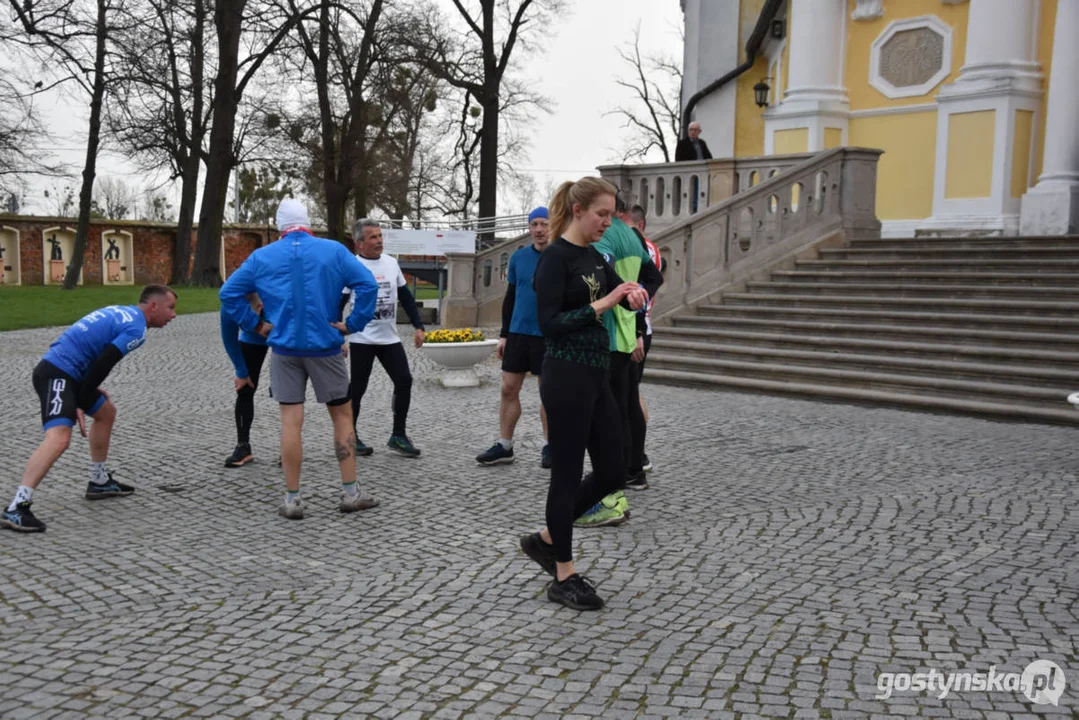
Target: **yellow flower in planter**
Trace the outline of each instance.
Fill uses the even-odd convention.
[[[450,343],[477,342],[485,340],[482,331],[478,329],[474,330],[470,328],[462,328],[460,329],[441,329],[432,331],[426,335],[426,342],[431,343]]]

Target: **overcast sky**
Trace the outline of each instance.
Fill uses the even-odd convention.
[[[629,78],[631,71],[618,56],[618,49],[630,41],[638,22],[642,29],[641,47],[643,53],[667,55],[681,63],[681,12],[678,0],[566,0],[566,10],[545,30],[547,37],[540,52],[533,53],[521,66],[537,91],[553,100],[550,114],[538,113],[527,132],[531,140],[530,158],[519,170],[533,174],[539,187],[595,172],[596,166],[618,161],[621,157],[620,145],[629,132],[621,128],[622,120],[606,113],[629,100],[628,91],[613,84],[618,77]],[[38,99],[42,118],[57,137],[55,149],[59,158],[73,166],[75,176],[70,183],[77,193],[85,149],[85,105],[75,100],[56,97]],[[112,174],[142,188],[148,179],[133,172],[120,156],[106,151],[98,161],[98,178]],[[49,204],[40,195],[46,184],[36,183],[25,199],[23,212],[47,213]],[[500,206],[500,215],[517,209]]]

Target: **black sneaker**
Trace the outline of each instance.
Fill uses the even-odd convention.
[[[135,487],[124,484],[114,480],[111,471],[108,475],[108,482],[102,484],[88,483],[87,489],[85,495],[86,500],[96,500],[129,495],[135,493]]]
[[[626,488],[634,490],[644,490],[649,488],[649,485],[646,479],[645,472],[642,470],[628,479],[626,483]]]
[[[357,438],[355,445],[355,450],[356,456],[368,456],[372,455],[373,451],[372,447],[368,446],[361,440]]]
[[[512,449],[505,448],[500,442],[496,442],[491,448],[476,457],[476,461],[482,465],[487,465],[508,464],[514,462],[514,453]]]
[[[653,471],[654,467],[646,453],[642,453],[642,468],[644,472],[649,473]]]
[[[46,525],[35,517],[31,511],[32,501],[26,501],[16,505],[15,510],[4,510],[0,516],[0,528],[6,528],[18,532],[42,532],[46,531]]]
[[[560,582],[556,580],[551,581],[548,587],[548,599],[572,609],[583,611],[598,610],[604,606],[604,601],[597,595],[594,585],[586,578],[576,573]]]
[[[541,451],[541,468],[546,469],[550,469],[552,466],[552,462],[549,447],[549,445],[544,445]]]
[[[554,547],[543,541],[539,532],[521,536],[519,545],[526,555],[535,562],[547,573],[556,578],[556,557]]]
[[[393,451],[405,457],[416,458],[420,456],[421,451],[413,445],[408,437],[403,435],[399,436],[395,435],[390,437],[387,446]]]
[[[253,461],[253,456],[249,443],[239,443],[235,448],[231,455],[225,461],[225,467],[230,468],[241,467]]]

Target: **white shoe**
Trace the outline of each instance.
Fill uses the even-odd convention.
[[[339,505],[339,511],[343,513],[349,513],[377,507],[380,503],[379,498],[359,490],[355,495],[350,495],[342,493]]]
[[[288,519],[303,519],[304,515],[304,504],[302,499],[298,499],[293,502],[289,502],[283,499],[279,507],[279,514]]]

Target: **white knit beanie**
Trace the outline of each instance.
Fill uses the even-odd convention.
[[[310,227],[310,222],[307,210],[303,203],[293,198],[285,198],[281,203],[276,215],[276,221],[277,229],[280,231],[293,227]]]

